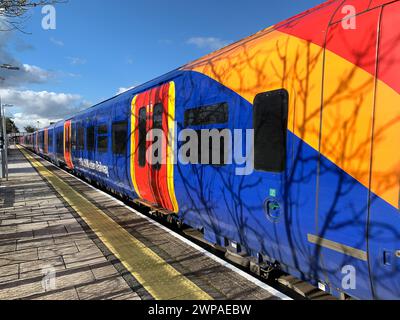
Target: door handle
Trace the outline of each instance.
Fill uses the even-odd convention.
[[[267,199],[264,206],[266,213],[268,218],[274,222],[276,222],[279,218],[281,214],[281,207],[278,201],[274,199]]]

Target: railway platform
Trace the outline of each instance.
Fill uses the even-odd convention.
[[[287,296],[244,272],[109,195],[97,189],[22,148],[14,147],[9,150],[9,181],[2,181],[0,187],[0,300],[98,300],[102,299],[139,300],[265,300],[290,299]]]

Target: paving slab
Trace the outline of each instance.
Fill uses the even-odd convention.
[[[9,153],[10,169],[14,169],[8,182],[1,181],[0,188],[0,300],[19,299],[44,300],[131,300],[160,298],[171,299],[253,299],[276,299],[271,290],[232,268],[227,268],[216,259],[212,259],[196,249],[114,199],[107,196],[29,152],[13,148]],[[286,296],[277,294],[282,298]]]
[[[1,181],[0,196],[0,300],[24,299],[39,300],[76,300],[83,299],[78,295],[77,286],[83,294],[83,298],[90,296],[100,296],[98,282],[107,278],[112,280],[121,287],[114,287],[114,292],[110,299],[139,298],[128,285],[112,263],[105,258],[94,242],[82,228],[71,211],[59,196],[38,173],[18,150],[12,148],[9,155],[10,169],[18,169],[18,173],[11,173],[8,182]],[[55,288],[47,288],[43,284],[44,278],[49,271],[55,273]],[[82,241],[80,250],[75,241]]]

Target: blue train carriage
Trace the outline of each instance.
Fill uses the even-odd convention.
[[[400,2],[352,0],[359,12],[357,30],[348,32],[339,26],[341,7],[349,1],[328,1],[320,6],[102,103],[67,120],[56,124],[54,128],[56,161],[77,173],[112,190],[173,215],[180,221],[203,231],[207,240],[225,247],[234,255],[249,257],[253,263],[266,270],[276,267],[320,287],[337,296],[346,295],[362,299],[396,299],[400,298],[399,197],[400,153],[392,151],[400,134],[399,109],[400,80],[392,65],[400,61],[399,45],[391,40],[398,35],[398,29],[392,27],[400,13]],[[206,133],[211,130],[218,135],[214,142]],[[34,134],[34,147],[37,152],[37,134]]]
[[[127,166],[129,154],[129,136],[128,131],[130,110],[129,105],[129,98],[121,96],[109,100],[100,104],[73,117],[66,126],[71,128],[70,147],[66,142],[66,151],[65,156],[67,160],[67,166],[76,173],[109,189],[122,195],[133,197],[128,176],[128,166]]]

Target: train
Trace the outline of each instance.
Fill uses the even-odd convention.
[[[205,240],[224,248],[233,255],[247,258],[253,269],[266,272],[277,269],[303,280],[339,298],[372,299],[400,299],[400,149],[396,148],[400,135],[400,29],[396,27],[400,13],[400,2],[391,0],[329,0],[318,6],[230,45],[61,121],[21,138],[20,144],[59,165],[122,196],[160,210],[177,221],[203,232]],[[185,148],[189,136],[203,146],[196,161],[195,148]],[[221,135],[219,140],[208,140],[202,134],[207,131]],[[148,159],[151,153],[161,161],[153,163]],[[150,134],[153,130],[163,133],[163,138]],[[236,156],[231,161],[224,155],[234,152]],[[219,155],[220,161],[202,161]]]

